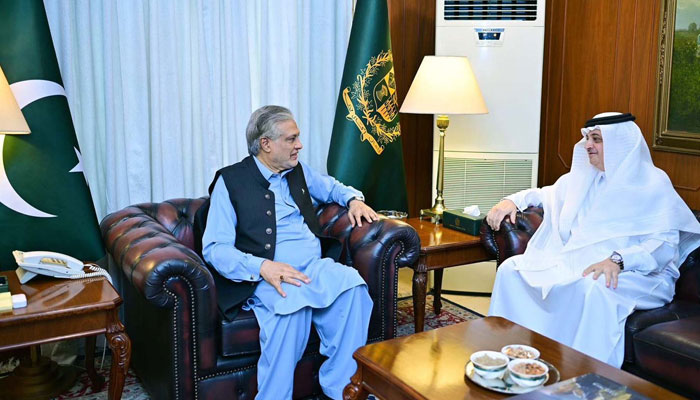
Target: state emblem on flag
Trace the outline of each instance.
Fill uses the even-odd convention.
[[[391,123],[395,118],[398,111],[398,106],[396,92],[396,87],[394,77],[393,67],[374,87],[374,93],[375,103],[377,106],[377,110],[382,117],[386,122]]]
[[[400,136],[400,126],[398,122],[398,105],[394,75],[392,51],[382,51],[376,56],[371,57],[363,70],[358,74],[351,87],[344,88],[342,94],[345,105],[348,111],[346,118],[354,122],[361,134],[361,140],[369,143],[378,155],[382,153],[385,145],[392,142]]]

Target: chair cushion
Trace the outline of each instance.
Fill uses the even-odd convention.
[[[678,320],[656,324],[636,334],[633,339],[636,362],[637,366],[645,373],[658,377],[672,384],[686,389],[700,395],[700,342],[700,316],[697,316]]]
[[[692,303],[684,301],[676,300],[671,303],[659,308],[648,310],[639,310],[632,313],[627,319],[625,327],[625,352],[624,361],[627,363],[634,363],[634,338],[636,334],[653,325],[665,322],[677,320],[695,316],[700,316],[700,304]]]
[[[222,318],[221,327],[221,352],[223,356],[230,357],[258,354],[261,352],[259,341],[259,337],[260,329],[253,311],[241,311],[232,321],[228,321]],[[320,340],[314,327],[312,327],[305,353],[311,350],[317,350]]]

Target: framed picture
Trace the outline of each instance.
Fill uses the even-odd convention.
[[[659,41],[659,82],[656,102],[655,127],[653,149],[700,155],[700,0],[662,0],[661,26]]]

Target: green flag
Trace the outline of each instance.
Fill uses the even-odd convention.
[[[387,3],[383,0],[357,0],[337,106],[327,164],[328,173],[344,183],[362,191],[368,204],[377,210],[383,209],[407,211],[407,201],[397,98],[388,15]]]
[[[83,170],[82,158],[78,145],[42,0],[0,0],[0,64],[31,131],[30,135],[0,135],[0,269],[6,270],[17,268],[11,252],[15,250],[27,251],[42,250],[61,252],[85,261],[99,259],[104,253],[94,208]]]

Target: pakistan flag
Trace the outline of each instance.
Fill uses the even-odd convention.
[[[98,260],[104,253],[92,200],[83,171],[82,157],[77,141],[42,0],[0,0],[0,65],[31,131],[30,135],[0,135],[0,269],[6,270],[17,268],[11,253],[15,250],[27,251],[46,250],[64,253],[82,260]]]
[[[385,0],[357,0],[335,117],[327,164],[328,173],[344,183],[362,191],[368,204],[376,210],[385,209],[407,211],[407,201],[397,98],[387,5]]]

